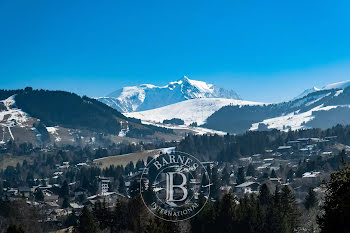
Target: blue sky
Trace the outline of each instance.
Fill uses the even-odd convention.
[[[147,83],[162,85],[178,79],[185,75],[191,78],[214,83],[223,87],[233,89],[245,99],[272,102],[288,99],[313,86],[321,87],[329,83],[350,79],[350,1],[325,0],[261,1],[246,0],[242,1],[126,1],[51,0],[20,1],[0,1],[0,88],[10,89],[31,86],[35,88],[56,89],[63,89],[90,96],[103,96],[123,86]]]

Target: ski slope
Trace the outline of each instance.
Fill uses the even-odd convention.
[[[236,105],[240,106],[247,105],[261,105],[264,103],[231,99],[219,98],[201,98],[197,99],[193,99],[187,100],[181,102],[158,108],[150,110],[138,112],[124,113],[127,117],[133,117],[139,119],[143,121],[152,122],[164,122],[162,121],[174,118],[178,118],[184,120],[186,126],[196,121],[198,125],[204,124],[207,118],[216,111],[225,106],[230,105]]]

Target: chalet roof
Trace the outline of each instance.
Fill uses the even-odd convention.
[[[33,188],[25,187],[19,187],[18,190],[20,192],[33,192]]]
[[[277,149],[278,150],[289,149],[292,147],[290,146],[279,146]]]
[[[299,138],[296,140],[301,141],[307,141],[311,139],[309,138]]]
[[[254,184],[260,185],[258,184],[260,183],[249,181],[247,182],[245,182],[241,184],[236,186],[236,188],[243,188],[248,187]]]
[[[306,172],[301,176],[304,178],[314,178],[320,175],[320,172]]]
[[[287,144],[297,144],[301,142],[299,141],[296,140],[292,141],[288,141]]]

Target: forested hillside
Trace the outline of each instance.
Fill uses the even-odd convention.
[[[338,125],[326,130],[316,129],[312,129],[284,132],[276,130],[266,131],[249,131],[240,135],[230,135],[228,134],[223,137],[216,135],[189,135],[179,143],[178,150],[195,155],[204,160],[216,160],[224,162],[231,162],[245,156],[250,156],[254,154],[263,153],[268,149],[276,150],[280,146],[285,145],[288,141],[292,141],[299,138],[318,137],[337,136],[337,141],[347,145],[350,145],[350,126]]]
[[[151,126],[142,125],[140,120],[125,117],[125,116],[116,110],[94,99],[84,96],[82,97],[76,94],[62,91],[34,90],[28,86],[25,90],[0,90],[0,98],[3,100],[15,94],[15,106],[34,118],[40,119],[41,123],[47,126],[59,126],[67,128],[89,130],[95,132],[118,135],[122,129],[125,130],[125,136],[138,137],[147,135],[151,135],[158,131],[159,132],[172,133],[172,131],[167,129]]]

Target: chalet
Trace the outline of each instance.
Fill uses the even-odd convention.
[[[31,196],[33,194],[34,190],[33,188],[25,187],[19,187],[18,190],[18,194],[24,197],[28,197],[27,198]]]
[[[42,190],[44,195],[44,201],[47,202],[57,202],[59,197],[59,196],[54,194],[52,191],[45,189],[46,190]]]
[[[79,210],[83,208],[85,206],[81,205],[80,205],[76,203],[71,202],[73,203],[69,203],[70,207],[75,210]]]
[[[252,161],[260,161],[261,159],[261,154],[256,154],[252,155]]]
[[[315,178],[319,176],[320,174],[320,172],[316,172],[312,171],[310,172],[306,172],[301,176],[304,178]]]
[[[280,185],[282,182],[281,178],[277,178],[279,177],[275,178],[271,178],[269,179],[272,184],[276,185]]]
[[[279,146],[277,149],[278,152],[283,154],[287,154],[291,152],[292,150],[292,146]]]
[[[333,153],[329,151],[325,151],[324,153],[323,151],[321,155],[327,157],[329,157],[333,155]]]
[[[330,136],[326,137],[323,139],[328,140],[333,143],[336,141],[337,137],[338,136]]]
[[[244,158],[240,158],[239,160],[239,164],[243,166],[245,166],[250,165],[248,164],[252,162],[252,157],[246,157]]]
[[[227,185],[223,186],[221,186],[220,189],[223,193],[230,193],[228,192],[232,191],[232,187]]]
[[[258,192],[260,185],[259,183],[250,181],[246,181],[248,182],[245,182],[236,186],[235,185],[236,193],[243,194]]]
[[[74,194],[75,198],[77,198],[83,195],[86,195],[87,194],[87,190],[80,187],[79,187],[74,190]]]
[[[300,138],[296,140],[299,141],[302,146],[305,146],[311,143],[311,139],[309,138]]]
[[[292,148],[298,150],[296,149],[300,149],[301,145],[301,142],[297,140],[293,141],[289,141],[286,143],[290,146],[292,146]]]

